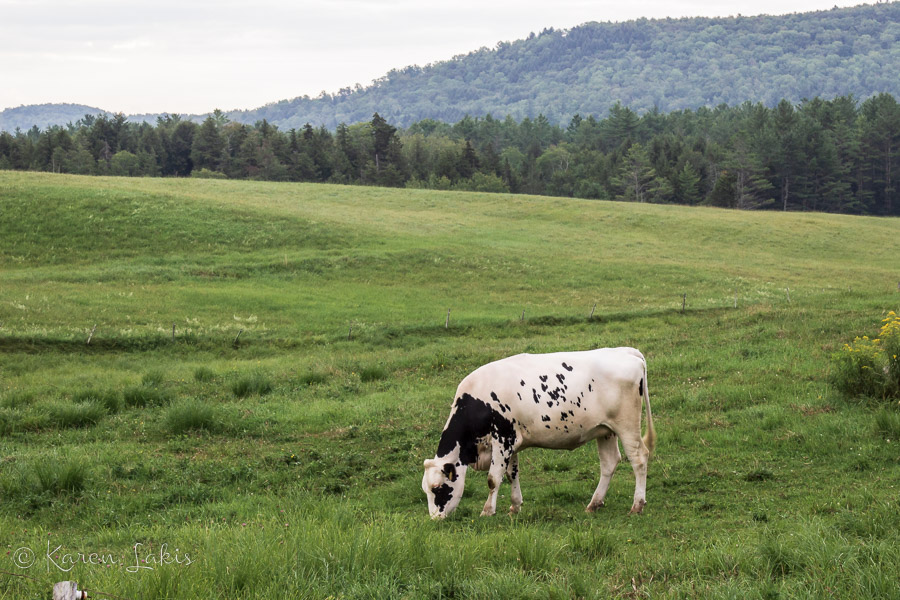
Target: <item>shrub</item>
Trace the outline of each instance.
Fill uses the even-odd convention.
[[[834,357],[835,367],[832,376],[832,383],[843,392],[855,396],[866,396],[885,399],[890,398],[900,398],[900,317],[892,310],[883,321],[877,338],[871,339],[867,336],[856,337],[852,343],[846,344]]]
[[[211,179],[227,179],[227,175],[224,173],[208,169],[209,168],[200,168],[202,169],[192,171],[191,176],[192,178]]]
[[[232,391],[235,396],[239,398],[244,398],[251,395],[265,395],[271,392],[273,388],[271,381],[263,374],[258,372],[243,377],[236,381],[232,385]]]

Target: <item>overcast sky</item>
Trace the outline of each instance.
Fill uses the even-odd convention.
[[[640,18],[782,14],[861,4],[831,0],[691,0],[601,0],[254,0],[0,0],[0,109],[26,104],[67,102],[89,105],[113,112],[138,113],[204,113],[216,109],[254,108],[272,102],[370,82],[394,68],[439,61],[502,41],[513,41],[548,27],[568,28],[590,21],[622,21]]]

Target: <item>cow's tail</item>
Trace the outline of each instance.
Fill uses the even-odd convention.
[[[656,433],[654,428],[649,397],[646,360],[644,360],[643,385],[642,394],[647,416],[647,425],[646,432],[642,439],[643,443],[648,449],[651,455],[654,451],[656,440]]]

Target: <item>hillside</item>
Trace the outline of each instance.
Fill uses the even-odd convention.
[[[376,110],[391,122],[405,127],[426,117],[454,123],[467,114],[523,117],[543,114],[553,122],[567,122],[574,114],[603,116],[617,100],[639,112],[657,108],[664,111],[756,101],[772,106],[783,98],[793,102],[813,96],[830,97],[850,94],[863,99],[880,92],[900,94],[900,81],[892,74],[900,60],[900,2],[817,12],[776,16],[642,20],[619,23],[589,23],[567,30],[551,30],[511,43],[503,43],[426,67],[413,66],[392,71],[368,87],[318,98],[303,97],[271,104],[255,110],[231,113],[231,118],[250,123],[263,118],[284,128],[301,127],[307,122],[334,128],[341,122],[352,123],[369,119]]]
[[[63,125],[76,122],[87,114],[95,115],[108,114],[108,112],[98,108],[79,104],[43,104],[14,107],[0,111],[0,131],[14,131],[18,128],[25,132],[35,126],[42,130],[54,125]]]
[[[430,65],[397,68],[368,86],[349,87],[315,98],[304,96],[253,109],[228,112],[230,119],[249,124],[264,119],[284,130],[301,127],[307,122],[334,130],[340,122],[351,124],[369,120],[376,111],[390,122],[403,127],[424,119],[458,122],[464,115],[533,118],[543,113],[553,123],[566,123],[574,114],[603,116],[616,101],[641,113],[656,108],[664,112],[752,101],[772,106],[783,98],[796,103],[804,98],[852,95],[861,100],[882,92],[900,95],[900,81],[892,74],[900,60],[900,2],[778,16],[641,20],[618,23],[587,23],[569,30],[547,30],[523,40],[502,43]],[[33,125],[64,124],[83,115],[61,110],[55,120],[22,107],[0,113],[0,130],[28,129]],[[136,115],[134,119],[155,123],[157,115]],[[192,115],[191,119],[201,121],[205,115]]]
[[[831,356],[855,336],[875,333],[887,310],[897,310],[896,219],[817,214],[780,214],[538,197],[290,183],[80,176],[0,171],[0,498],[0,539],[10,552],[0,575],[0,597],[45,597],[57,580],[74,580],[100,597],[137,598],[585,598],[894,598],[900,559],[900,517],[896,495],[900,418],[895,401],[847,398],[829,385]],[[519,462],[525,504],[518,515],[478,518],[488,489],[486,473],[470,471],[460,509],[446,521],[430,522],[421,485],[423,459],[433,457],[458,382],[479,365],[504,356],[620,345],[638,346],[648,358],[648,380],[658,444],[648,470],[646,510],[629,518],[635,479],[626,461],[619,465],[602,510],[584,513],[600,474],[595,443],[570,452],[526,449]],[[505,513],[510,487],[503,482],[499,509]]]

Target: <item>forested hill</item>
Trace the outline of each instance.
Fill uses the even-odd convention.
[[[231,119],[247,123],[265,119],[283,129],[300,128],[307,122],[333,129],[340,123],[367,122],[375,111],[396,125],[403,126],[428,118],[454,123],[466,115],[511,115],[517,119],[544,114],[551,122],[566,123],[574,114],[603,116],[616,101],[639,112],[657,107],[662,112],[722,104],[736,105],[749,100],[773,106],[783,98],[796,103],[805,98],[850,95],[864,99],[882,91],[900,96],[900,79],[895,74],[900,61],[900,1],[818,12],[776,16],[642,20],[619,23],[590,23],[568,30],[546,30],[525,40],[507,43],[425,67],[414,66],[392,71],[366,88],[347,89],[317,98],[302,97],[271,104],[255,110],[229,113]]]
[[[63,125],[76,122],[87,114],[95,115],[110,114],[102,109],[80,104],[47,104],[20,106],[0,111],[0,131],[13,131],[17,128],[27,130],[36,125],[40,129],[46,129],[54,125]]]

